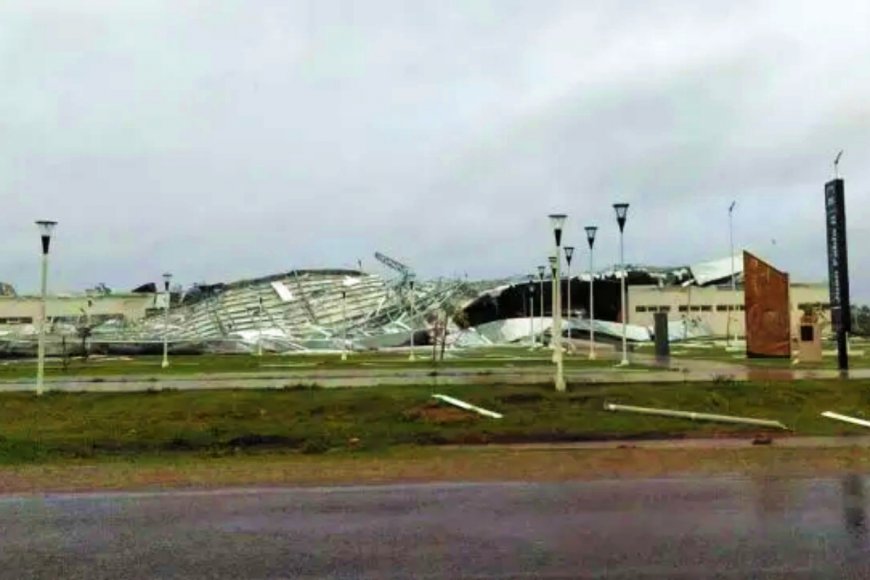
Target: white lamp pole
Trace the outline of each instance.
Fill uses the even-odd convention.
[[[172,273],[163,273],[165,301],[164,306],[164,322],[163,345],[163,351],[162,368],[166,368],[169,366],[168,351],[169,312],[170,304],[170,282],[172,277]]]
[[[257,324],[258,328],[257,356],[260,357],[263,355],[262,337],[263,331],[263,317],[264,311],[263,300],[262,296],[258,296],[258,320]]]
[[[572,317],[571,304],[571,262],[574,251],[574,246],[568,246],[564,248],[567,267],[567,314],[566,314],[569,319]]]
[[[58,222],[45,220],[40,220],[35,222],[40,230],[42,249],[41,276],[41,293],[40,312],[38,332],[38,360],[36,393],[39,397],[43,392],[44,386],[45,342],[45,336],[47,313],[47,287],[48,257],[52,232]]]
[[[409,361],[415,361],[414,344],[414,336],[413,317],[415,313],[415,299],[414,290],[415,278],[412,272],[409,276],[408,280],[410,292],[411,316],[409,319],[410,323],[410,348]]]
[[[736,205],[736,201],[732,201],[728,209],[729,215],[729,238],[731,262],[731,279],[732,301],[728,313],[728,322],[726,332],[726,344],[730,343],[731,339],[732,319],[734,318],[733,311],[737,302],[737,295],[735,271],[734,249],[733,226],[733,211]],[[735,323],[733,329],[734,342],[736,343],[737,337],[737,326]]]
[[[555,297],[556,302],[554,306],[554,352],[556,367],[555,387],[557,391],[562,392],[566,390],[564,378],[562,343],[562,329],[561,322],[562,318],[561,307],[561,276],[560,271],[561,253],[561,242],[563,227],[567,216],[564,214],[551,214],[549,217],[553,227],[555,242],[555,269],[554,273]]]
[[[530,335],[531,343],[531,349],[535,349],[536,345],[536,340],[534,332],[534,294],[535,288],[533,275],[529,275],[528,280],[529,310]]]
[[[597,230],[597,226],[587,226],[585,229],[587,236],[587,240],[589,248],[589,311],[590,339],[589,360],[596,360],[595,345],[594,312],[594,272],[593,251],[595,238]]]
[[[555,328],[557,301],[556,276],[556,256],[550,256],[548,260],[550,267],[551,293],[551,339],[550,348],[552,353],[551,358],[552,362],[556,363],[556,351]]]
[[[550,344],[551,356],[551,361],[556,364],[556,349],[555,326],[557,301],[556,294],[556,262],[557,258],[554,256],[550,256],[548,260],[550,267],[551,293],[551,340]]]
[[[621,300],[622,322],[622,359],[619,366],[627,366],[629,363],[627,353],[627,343],[626,334],[627,326],[626,281],[627,271],[625,266],[624,253],[624,228],[626,221],[629,204],[625,203],[617,203],[613,205],[620,231],[620,263],[622,271],[621,280]]]
[[[346,290],[342,290],[342,310],[343,332],[342,349],[341,360],[343,361],[347,360],[347,328],[346,305]]]
[[[540,294],[539,303],[540,301],[539,323],[539,332],[541,335],[541,345],[543,348],[544,316],[544,278],[546,267],[541,265],[542,266],[538,266]]]

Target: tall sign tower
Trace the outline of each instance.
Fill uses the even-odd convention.
[[[851,330],[851,317],[846,230],[846,216],[844,190],[844,181],[839,177],[838,164],[843,151],[841,151],[834,162],[835,170],[835,178],[825,184],[825,196],[829,284],[832,326],[836,335],[838,354],[838,366],[841,371],[848,371],[848,334]]]

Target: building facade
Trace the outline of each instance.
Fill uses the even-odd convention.
[[[49,323],[73,323],[89,318],[92,323],[110,319],[121,319],[127,321],[135,321],[143,319],[149,311],[158,306],[159,295],[151,293],[114,293],[110,294],[88,294],[48,296],[46,300],[46,313]],[[40,296],[0,296],[0,326],[11,327],[36,324],[39,320],[41,300]]]
[[[667,313],[669,321],[685,320],[698,322],[709,327],[714,336],[745,336],[744,295],[742,287],[732,290],[730,286],[628,286],[628,323],[650,327],[654,325],[654,313],[659,312]],[[790,285],[790,306],[792,330],[796,333],[798,322],[805,308],[817,308],[822,322],[822,333],[829,333],[830,308],[827,284],[809,284],[795,283]]]

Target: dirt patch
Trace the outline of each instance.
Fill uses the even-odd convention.
[[[477,417],[475,414],[458,408],[439,405],[434,403],[432,403],[407,411],[404,415],[409,419],[434,424],[450,424],[466,422],[473,420]]]
[[[167,457],[143,461],[69,461],[53,464],[10,466],[0,470],[0,493],[30,493],[52,491],[86,491],[120,489],[159,489],[193,487],[228,487],[248,485],[350,485],[447,481],[564,481],[644,477],[727,475],[741,474],[751,477],[800,476],[821,477],[870,471],[870,454],[864,447],[786,449],[774,446],[749,446],[732,449],[644,449],[627,444],[622,449],[570,450],[468,449],[406,449],[383,455],[370,455],[353,453],[312,455],[291,454],[175,459]]]

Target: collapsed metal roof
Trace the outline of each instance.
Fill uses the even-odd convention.
[[[544,294],[540,295],[540,280],[519,276],[496,280],[473,281],[450,279],[418,281],[409,266],[378,252],[375,256],[393,275],[386,277],[356,269],[335,268],[302,269],[225,283],[195,284],[173,302],[167,317],[161,309],[141,321],[108,320],[91,329],[91,341],[108,345],[121,344],[135,354],[136,348],[153,349],[167,334],[175,347],[191,350],[246,351],[258,343],[273,351],[342,348],[346,337],[353,348],[379,348],[406,345],[412,331],[427,332],[438,319],[458,331],[453,317],[461,312],[465,327],[484,325],[498,320],[522,319],[513,326],[496,325],[524,332],[530,315],[553,310],[550,298],[551,280],[544,280]],[[731,279],[732,257],[728,257],[687,266],[664,268],[644,266],[605,269],[595,273],[595,326],[603,335],[619,317],[619,279],[625,277],[628,284],[685,285],[710,285],[724,282]],[[575,322],[565,327],[582,331],[587,317],[589,274],[571,277],[572,313]],[[13,333],[7,340],[35,333],[32,324]],[[733,257],[734,275],[742,275],[743,257]],[[56,332],[74,334],[80,330],[74,325],[58,326]],[[634,338],[643,340],[645,329],[638,329]],[[563,296],[567,296],[567,279],[562,280]],[[165,305],[162,293],[156,306]]]

